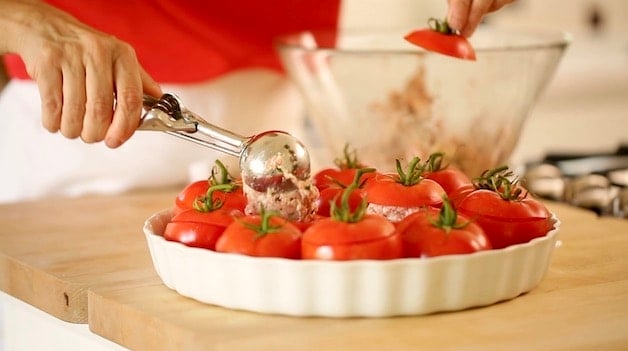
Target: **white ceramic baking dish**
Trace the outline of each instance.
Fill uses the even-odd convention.
[[[165,285],[183,295],[205,303],[232,309],[297,316],[352,317],[381,317],[425,314],[443,311],[452,311],[487,305],[514,298],[534,288],[544,277],[557,241],[557,234],[560,223],[556,220],[555,228],[546,235],[527,243],[496,250],[483,251],[471,254],[443,256],[430,258],[397,259],[387,261],[367,260],[345,261],[298,260],[252,257],[235,254],[216,253],[210,250],[190,247],[163,239],[162,234],[173,213],[169,210],[164,210],[146,219],[144,231],[155,268]]]

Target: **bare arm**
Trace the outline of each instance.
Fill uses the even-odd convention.
[[[8,82],[8,78],[9,79],[5,68],[3,64],[0,61],[0,94]],[[1,59],[1,55],[0,57]]]
[[[160,88],[139,64],[133,48],[128,44],[110,35],[98,31],[80,22],[70,15],[42,2],[34,0],[0,0],[0,54],[13,53],[19,54],[25,63],[28,73],[37,83],[41,98],[43,126],[51,132],[59,132],[67,138],[80,138],[87,143],[105,141],[107,146],[114,148],[119,146],[131,137],[138,125],[142,106],[143,92],[157,96],[161,94]]]
[[[485,15],[498,10],[508,4],[516,0],[449,0],[449,12],[448,10],[447,20],[451,28],[455,29],[460,31],[462,35],[467,37],[471,36],[478,26]]]

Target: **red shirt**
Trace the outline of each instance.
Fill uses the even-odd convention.
[[[136,0],[115,1],[111,0],[93,0],[88,2],[72,0],[48,0],[49,3],[71,14],[83,22],[104,32],[112,34],[133,46],[141,64],[157,82],[184,83],[206,80],[232,70],[249,67],[261,67],[280,70],[281,66],[272,41],[277,35],[304,30],[329,29],[335,30],[337,26],[340,0],[275,0],[271,1],[249,0]],[[20,57],[14,55],[5,55],[5,62],[9,75],[14,78],[29,79]]]

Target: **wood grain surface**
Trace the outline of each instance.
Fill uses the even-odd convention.
[[[0,206],[0,289],[62,320],[75,323],[87,323],[87,288],[101,286],[132,286],[139,283],[160,281],[154,271],[141,230],[143,222],[153,211],[170,206],[177,192],[165,191],[158,193],[142,193],[111,197],[96,197],[76,199],[60,199],[4,205]]]
[[[154,271],[141,229],[144,220],[151,214],[169,206],[176,192],[162,192],[101,198],[93,198],[0,206],[0,289],[64,320],[88,323],[93,332],[133,350],[414,350],[419,349],[486,350],[627,350],[628,343],[628,220],[598,218],[592,213],[555,203],[548,204],[562,221],[559,237],[561,244],[554,254],[547,276],[534,290],[512,300],[481,308],[423,316],[391,318],[301,318],[259,314],[206,305],[181,296],[163,285]]]

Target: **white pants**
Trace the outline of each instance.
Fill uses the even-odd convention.
[[[39,94],[35,83],[31,81],[11,81],[0,96],[0,203],[39,198],[45,196],[79,196],[89,194],[113,194],[137,188],[156,187],[180,184],[206,177],[216,158],[226,161],[230,169],[237,172],[237,160],[233,157],[220,154],[212,150],[160,132],[137,131],[131,139],[118,149],[109,149],[103,143],[85,144],[79,139],[70,140],[57,133],[49,133],[42,127]],[[166,92],[176,93],[186,106],[212,123],[243,135],[250,135],[264,130],[277,129],[288,131],[298,137],[302,135],[303,106],[295,87],[283,76],[266,70],[249,70],[233,73],[211,82],[187,86],[163,85],[162,89]]]

